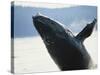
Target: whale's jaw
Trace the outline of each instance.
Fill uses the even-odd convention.
[[[82,39],[85,38],[84,36],[91,33],[93,28],[93,26],[92,27],[90,26],[86,27],[88,28],[83,28],[85,29],[81,32],[80,32],[78,36],[74,37],[72,33],[71,34],[70,30],[67,30],[67,31],[58,23],[53,20],[51,20],[51,19],[44,16],[38,15],[37,15],[33,17],[33,21],[34,25],[39,33],[44,42],[44,44],[45,44],[48,51],[50,55],[61,70],[72,70],[87,69],[89,68],[89,64],[91,60],[91,59],[83,44],[83,41],[81,39],[82,36]],[[96,21],[92,21],[94,22],[90,24],[90,25],[94,25],[96,23],[93,23]],[[90,33],[86,33],[87,29]],[[90,30],[90,31],[88,30],[89,28]]]

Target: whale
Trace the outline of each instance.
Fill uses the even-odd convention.
[[[74,35],[73,34],[69,29],[65,28],[64,27],[61,23],[54,20],[53,19],[43,15],[39,14],[39,15],[32,16],[33,25],[34,25],[37,31],[41,37],[46,47],[49,54],[55,63],[59,68],[59,69],[63,71],[68,70],[74,70],[89,69],[91,65],[92,61],[92,59],[88,52],[87,51],[83,43],[85,39],[89,37],[92,34],[94,26],[96,25],[97,19],[94,18],[92,22],[87,24],[86,27],[84,27],[82,31],[77,34],[76,36]]]

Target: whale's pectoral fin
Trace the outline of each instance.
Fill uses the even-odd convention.
[[[88,24],[87,25],[87,26],[75,37],[81,41],[84,41],[85,39],[85,38],[89,37],[92,33],[94,27],[97,21],[97,19],[94,19],[92,23]]]

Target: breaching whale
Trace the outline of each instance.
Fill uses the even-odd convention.
[[[83,44],[83,42],[86,38],[90,36],[96,23],[96,19],[94,19],[90,24],[86,24],[88,25],[76,36],[75,37],[69,29],[66,29],[59,23],[45,16],[41,15],[37,15],[32,17],[33,19],[33,23],[35,27],[39,33],[48,51],[48,52],[54,61],[62,71],[67,70],[76,70],[85,69],[89,69],[90,64],[92,60],[86,49]]]

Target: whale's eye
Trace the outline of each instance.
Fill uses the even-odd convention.
[[[53,45],[54,43],[54,38],[50,37],[51,36],[47,36],[44,38],[44,42],[48,45]]]

